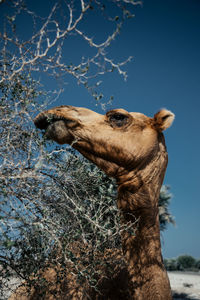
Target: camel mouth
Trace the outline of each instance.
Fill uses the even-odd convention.
[[[41,130],[46,130],[49,126],[58,121],[64,121],[66,123],[70,121],[71,120],[66,119],[63,117],[57,116],[53,114],[41,114],[35,118],[34,123],[37,128]]]
[[[35,118],[34,123],[37,128],[41,130],[44,130],[43,134],[46,139],[49,140],[53,140],[58,143],[61,144],[70,143],[72,142],[74,138],[72,134],[69,130],[72,127],[76,126],[78,124],[73,120],[69,119],[62,116],[58,116],[54,114],[46,113],[41,113]]]

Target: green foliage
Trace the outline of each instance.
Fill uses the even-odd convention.
[[[165,266],[168,271],[199,271],[200,267],[200,260],[197,260],[193,257],[189,255],[182,255],[176,258],[170,259],[165,259],[164,262]]]
[[[186,270],[193,269],[195,266],[196,261],[195,258],[191,257],[193,256],[187,255],[181,255],[183,256],[179,256],[177,259],[177,262],[181,269]]]
[[[170,187],[165,185],[166,186],[162,186],[160,193],[159,200],[159,215],[160,227],[161,231],[165,230],[170,223],[174,225],[175,225],[175,221],[174,218],[169,211],[170,199],[171,201],[172,196],[169,191]]]
[[[195,264],[195,268],[199,270],[200,272],[200,259],[198,260],[196,260]]]
[[[175,259],[164,259],[164,263],[165,267],[168,271],[174,271],[179,269],[178,267],[177,260]]]

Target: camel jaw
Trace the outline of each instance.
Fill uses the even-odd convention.
[[[72,135],[69,131],[70,128],[74,127],[75,123],[74,120],[67,119],[53,114],[47,114],[41,113],[35,118],[34,122],[35,126],[39,129],[44,130],[44,135],[47,139],[52,140],[60,144],[71,143],[74,139]]]

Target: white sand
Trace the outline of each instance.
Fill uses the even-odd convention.
[[[3,287],[0,294],[0,300],[5,299],[5,300],[9,298],[13,292],[14,292],[18,285],[20,285],[21,281],[16,277],[14,276],[12,277],[8,280],[2,280],[2,287]]]
[[[186,299],[192,299],[190,300],[196,299],[194,300],[198,299],[200,300],[200,274],[198,273],[193,273],[175,272],[168,272],[169,277],[171,285],[172,291],[176,293],[176,294],[185,294],[185,297],[183,296],[179,298],[177,295],[175,299],[181,299],[179,300]]]

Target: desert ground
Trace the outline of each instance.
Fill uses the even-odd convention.
[[[178,300],[200,300],[200,273],[195,273],[175,272],[168,272],[169,277],[173,294],[173,299]],[[0,296],[0,300],[7,300],[8,298],[14,290],[19,284],[20,282],[14,276],[9,282],[9,284],[7,281],[7,288],[3,288],[4,292],[2,296]]]
[[[174,299],[179,300],[194,300],[198,299],[200,300],[200,273],[195,273],[175,272],[168,272],[169,277],[173,293]]]

